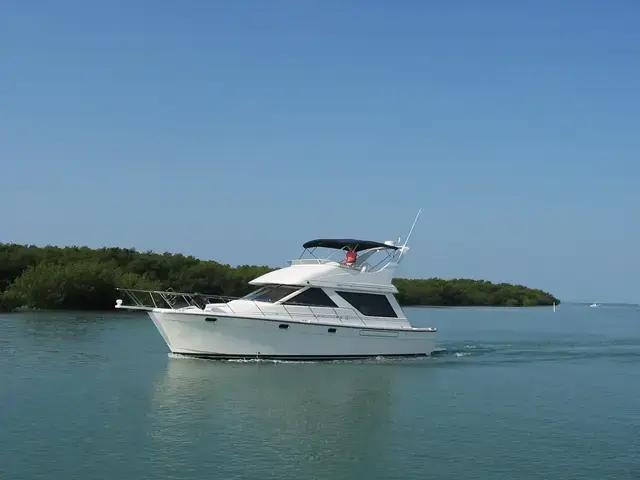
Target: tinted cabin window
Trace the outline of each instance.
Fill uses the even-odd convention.
[[[294,305],[316,306],[323,307],[338,307],[325,292],[318,288],[310,288],[283,303]]]
[[[244,297],[244,298],[248,300],[252,300],[262,302],[269,302],[271,303],[276,302],[298,290],[301,287],[279,286],[273,286],[271,287],[266,287],[259,289],[252,293]]]
[[[396,314],[386,297],[382,295],[361,293],[349,292],[336,292],[340,295],[356,309],[362,314],[366,316],[389,317],[397,318]]]

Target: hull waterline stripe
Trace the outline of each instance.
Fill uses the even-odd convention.
[[[343,355],[255,355],[227,354],[205,353],[184,353],[176,351],[171,353],[178,355],[187,357],[218,360],[232,360],[236,359],[249,360],[284,360],[307,361],[314,361],[353,360],[365,359],[382,357],[385,358],[397,358],[428,357],[433,355],[424,353],[392,354],[365,354]]]

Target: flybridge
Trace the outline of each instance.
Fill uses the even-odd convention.
[[[316,248],[325,248],[347,252],[343,264],[350,266],[355,266],[357,258],[358,252],[364,251],[369,256],[380,251],[387,251],[387,258],[391,257],[387,265],[393,261],[397,264],[408,249],[407,244],[411,236],[422,210],[419,209],[408,234],[403,245],[398,245],[393,241],[389,241],[381,242],[369,240],[355,239],[339,239],[331,238],[317,239],[305,242],[303,245],[304,250],[302,256],[305,252],[309,251],[313,257],[317,259],[313,253]],[[323,260],[327,260],[335,255],[332,254]],[[400,243],[401,239],[400,237],[397,243]]]
[[[382,242],[357,239],[316,239],[304,243],[302,253],[299,258],[288,262],[291,265],[332,265],[362,272],[374,272],[396,264],[404,250],[409,248],[405,246],[398,246],[392,241]],[[326,254],[320,253],[324,250]]]

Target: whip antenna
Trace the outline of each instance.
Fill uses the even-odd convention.
[[[422,209],[420,208],[415,218],[408,234],[406,238],[404,243],[400,249],[401,250],[400,255],[398,258],[398,262],[399,262],[406,249],[406,247],[419,217],[421,213]]]

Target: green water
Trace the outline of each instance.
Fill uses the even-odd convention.
[[[172,358],[149,319],[138,315],[59,313],[0,315],[0,480],[27,479],[317,479],[640,479],[640,308],[607,305],[597,309],[563,304],[555,313],[548,309],[406,309],[415,325],[439,327],[440,346],[448,350],[438,358],[332,363],[223,362]]]

